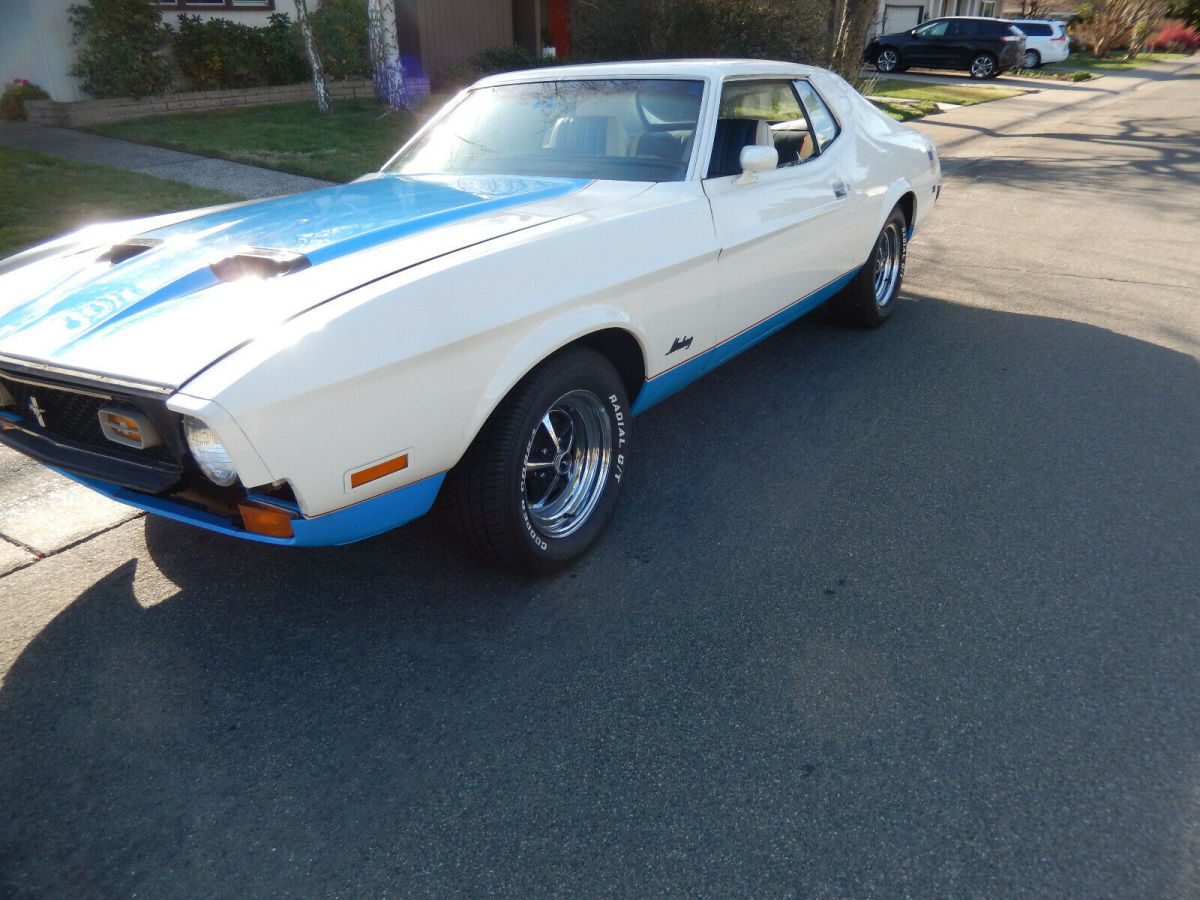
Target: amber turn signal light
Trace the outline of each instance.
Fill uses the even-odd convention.
[[[246,503],[239,503],[238,508],[247,531],[265,536],[280,538],[293,538],[292,518],[288,513],[280,509]]]

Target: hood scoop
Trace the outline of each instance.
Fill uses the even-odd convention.
[[[163,243],[163,239],[149,238],[135,238],[130,240],[112,245],[109,249],[98,258],[97,262],[105,262],[115,265],[134,257]]]
[[[275,250],[264,248],[251,248],[245,251],[228,257],[210,265],[211,270],[221,282],[231,282],[246,278],[266,279],[293,273],[309,267],[312,263],[305,255],[289,251]]]

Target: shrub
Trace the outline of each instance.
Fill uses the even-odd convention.
[[[266,84],[289,84],[306,80],[307,68],[294,39],[292,27],[287,15],[273,14],[266,28],[256,28],[221,18],[202,19],[198,16],[181,15],[178,19],[178,31],[172,31],[172,44],[176,61],[190,88],[201,90],[259,86]]]
[[[1079,82],[1089,80],[1093,77],[1090,72],[1084,71],[1076,71],[1069,76],[1069,80],[1073,82]]]
[[[74,43],[79,45],[76,61],[68,73],[81,79],[84,90],[96,97],[138,97],[163,93],[171,87],[174,79],[169,61],[161,55],[170,38],[170,33],[160,20],[157,5],[151,0],[90,0],[70,7],[69,15],[74,31]]]
[[[0,114],[7,120],[25,120],[27,116],[24,104],[26,100],[40,100],[49,99],[49,95],[38,86],[24,79],[17,79],[7,87],[0,98]]]
[[[327,75],[334,79],[371,77],[371,72],[366,5],[362,0],[322,0],[319,7],[310,13],[309,20]]]
[[[524,47],[517,45],[498,46],[485,49],[473,55],[469,60],[469,65],[480,77],[501,72],[513,71],[547,65],[561,64],[562,60],[536,56]]]
[[[825,3],[797,4],[779,0],[680,0],[648,3],[643,0],[607,0],[603,3],[577,3],[572,8],[572,53],[582,59],[601,60],[725,56],[812,61],[827,59],[833,48],[824,45],[827,34],[829,7]]]
[[[562,58],[538,57],[519,45],[501,45],[480,50],[462,63],[434,73],[434,79],[439,88],[443,90],[471,83],[484,76],[498,73],[552,65],[562,65],[566,61]]]
[[[1172,25],[1163,28],[1151,43],[1153,51],[1158,52],[1194,53],[1200,48],[1200,33],[1195,29],[1186,27],[1182,25]]]
[[[301,45],[298,26],[292,22],[287,14],[275,13],[269,16],[268,27],[257,29],[262,55],[262,68],[267,84],[276,85],[301,83],[311,79],[311,71]]]

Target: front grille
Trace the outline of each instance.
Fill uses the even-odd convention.
[[[51,437],[94,448],[107,454],[139,460],[175,461],[176,457],[169,448],[169,435],[163,435],[164,444],[144,450],[123,447],[107,439],[101,431],[98,415],[100,409],[106,407],[139,409],[154,419],[161,418],[145,407],[147,403],[114,394],[97,396],[43,383],[31,383],[0,372],[0,382],[15,402],[6,411],[19,415],[23,426],[32,431]]]

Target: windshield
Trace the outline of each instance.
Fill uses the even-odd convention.
[[[661,79],[547,81],[474,89],[431,129],[389,164],[386,171],[403,174],[497,174],[660,182],[681,180],[686,174],[696,130],[703,87],[701,81]]]

